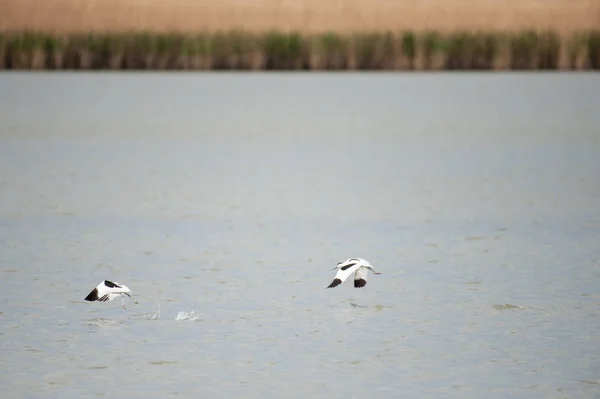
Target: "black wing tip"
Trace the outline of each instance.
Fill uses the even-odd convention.
[[[354,287],[357,288],[361,288],[365,286],[366,284],[367,283],[365,279],[355,279],[354,282]]]
[[[341,284],[342,282],[339,278],[335,278],[329,286],[325,288],[332,288],[337,286]]]
[[[95,289],[93,290],[89,293],[85,299],[87,301],[94,301],[98,300],[98,292],[97,288],[93,288]]]
[[[104,285],[110,288],[121,288],[121,286],[113,282],[108,280],[104,280]]]

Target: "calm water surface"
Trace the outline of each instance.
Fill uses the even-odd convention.
[[[3,398],[160,397],[424,398],[596,398],[600,396],[600,76],[596,74],[128,74],[13,73],[0,75],[0,384]],[[365,257],[382,273],[358,291],[349,283],[327,291],[336,263],[350,257]],[[82,300],[105,277],[129,285],[140,304],[89,303]]]

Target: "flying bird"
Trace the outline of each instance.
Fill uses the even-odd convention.
[[[339,269],[338,270],[334,279],[327,288],[332,288],[341,284],[354,272],[354,288],[360,288],[365,286],[367,282],[367,274],[369,270],[373,272],[376,275],[382,274],[375,271],[375,270],[371,263],[361,258],[350,258],[343,262],[339,262],[333,270]]]
[[[130,296],[131,290],[127,286],[119,283],[110,281],[108,280],[104,280],[99,284],[89,293],[85,299],[87,301],[97,301],[102,302],[111,301],[119,297],[123,298],[122,299],[122,308],[125,309],[124,303],[126,294],[134,303],[138,303]]]

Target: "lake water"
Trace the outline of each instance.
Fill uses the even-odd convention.
[[[388,74],[2,73],[0,77],[0,380],[3,398],[159,397],[416,398],[600,398],[600,75],[581,73]],[[350,281],[328,290],[336,263],[351,257],[365,257],[383,274],[369,277],[367,287],[356,290]],[[139,303],[89,303],[82,299],[105,278],[129,285]]]

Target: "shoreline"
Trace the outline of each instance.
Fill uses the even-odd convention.
[[[567,35],[547,30],[541,31],[529,30],[509,33],[494,31],[417,32],[413,31],[376,31],[345,34],[333,33],[310,34],[275,31],[256,33],[237,30],[197,34],[134,32],[117,33],[57,34],[27,31],[0,33],[0,70],[177,70],[222,71],[228,70],[285,71],[442,71],[458,70],[479,71],[558,70],[600,70],[600,30],[584,30]]]

